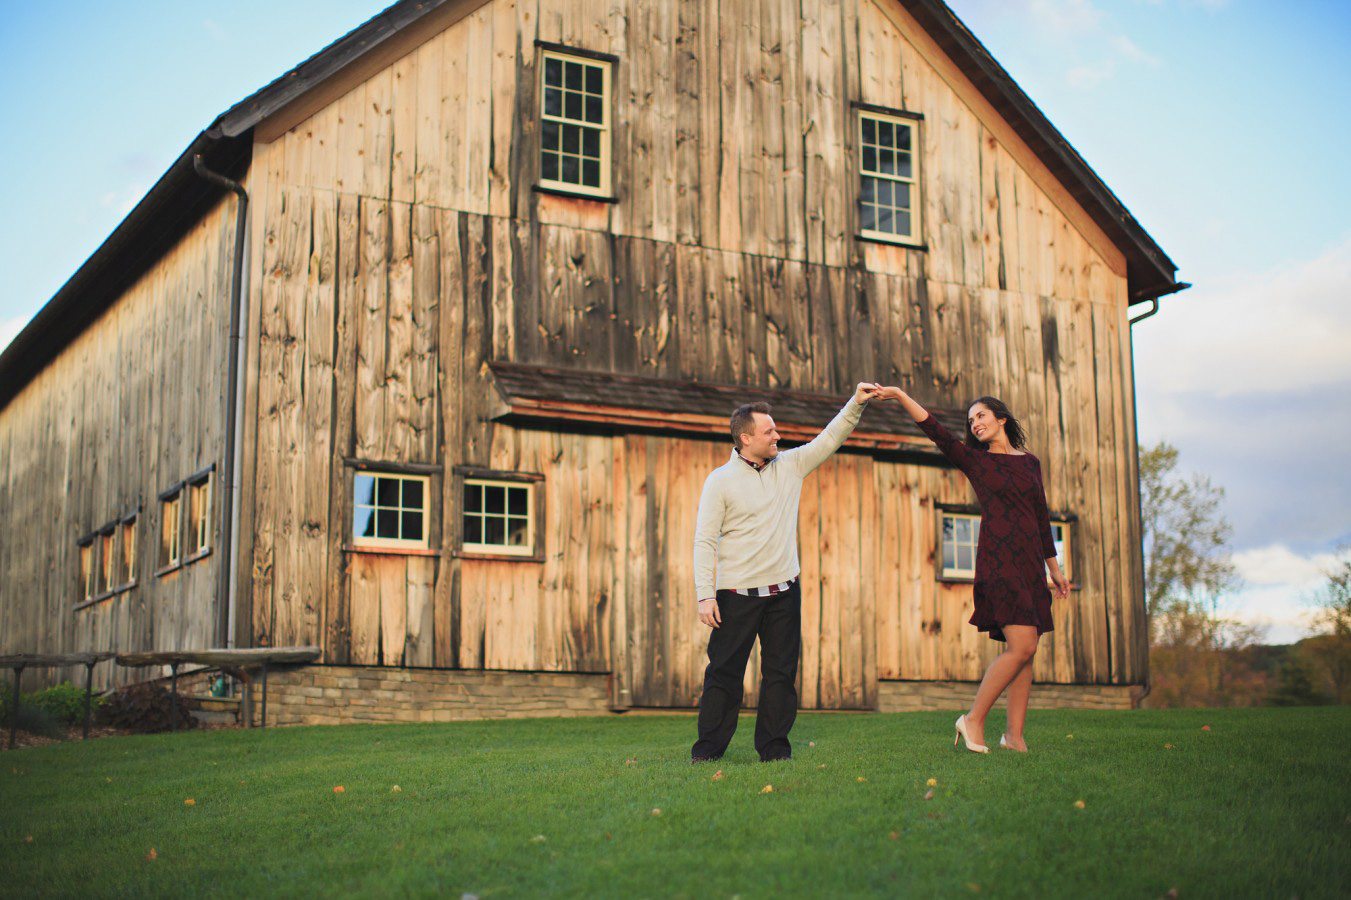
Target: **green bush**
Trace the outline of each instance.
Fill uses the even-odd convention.
[[[18,713],[18,731],[53,738],[65,737],[65,729],[59,718],[43,706],[29,702],[34,695],[25,695],[22,699]],[[6,681],[0,681],[0,723],[6,735],[13,722],[13,709],[12,684]]]
[[[44,710],[58,720],[71,724],[83,723],[85,708],[85,690],[67,681],[55,686],[25,696],[23,702],[25,706],[31,705]],[[91,699],[91,706],[96,710],[102,699],[96,696]]]

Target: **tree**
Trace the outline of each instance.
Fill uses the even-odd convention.
[[[1177,602],[1213,611],[1217,596],[1237,585],[1238,579],[1226,547],[1232,530],[1220,510],[1224,495],[1223,488],[1213,485],[1207,477],[1194,474],[1186,479],[1177,472],[1178,450],[1164,441],[1141,451],[1140,476],[1147,615],[1151,623],[1159,611],[1174,608]]]
[[[1309,659],[1312,677],[1320,681],[1334,702],[1351,703],[1351,555],[1346,555],[1327,572],[1327,580],[1314,598],[1320,607],[1315,619],[1323,633],[1301,642]]]

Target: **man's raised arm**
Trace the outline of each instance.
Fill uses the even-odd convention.
[[[859,383],[853,396],[825,428],[811,441],[805,445],[785,452],[785,456],[792,459],[804,477],[827,460],[845,441],[857,425],[867,402],[877,396],[881,386],[873,383]]]

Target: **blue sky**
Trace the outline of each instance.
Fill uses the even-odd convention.
[[[1267,627],[1275,641],[1299,636],[1306,597],[1336,549],[1351,543],[1351,476],[1344,471],[1351,438],[1351,212],[1351,167],[1343,161],[1351,141],[1351,3],[1318,0],[1277,3],[1247,0],[950,0],[954,9],[1168,252],[1195,289],[1165,300],[1163,312],[1135,330],[1140,428],[1144,442],[1167,439],[1180,446],[1183,468],[1204,473],[1226,488],[1237,562],[1247,587],[1224,604],[1229,614]],[[7,123],[0,161],[10,176],[0,193],[0,264],[7,276],[0,297],[0,344],[6,343],[101,242],[200,129],[223,110],[385,6],[359,0],[240,0],[229,5],[145,0],[134,4],[59,3],[15,5],[0,32],[0,121]]]

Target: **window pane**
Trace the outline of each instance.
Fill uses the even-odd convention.
[[[878,131],[878,144],[883,148],[895,147],[894,124],[887,121],[880,121]]]
[[[580,153],[580,139],[581,127],[566,125],[562,127],[562,149],[565,153],[576,154]]]
[[[464,532],[464,537],[463,539],[465,543],[474,544],[482,543],[482,533],[481,518],[476,515],[466,515],[463,520]]]
[[[877,171],[877,154],[875,148],[868,146],[863,147],[862,167],[864,171],[873,172]]]
[[[944,569],[954,569],[956,556],[955,551],[955,547],[950,540],[945,539],[942,546],[943,562]]]
[[[528,514],[528,507],[527,498],[529,492],[527,488],[511,488],[508,493],[509,506],[508,511],[511,515],[524,516]]]
[[[909,212],[896,212],[893,225],[894,233],[904,235],[912,235],[911,216]]]
[[[135,521],[123,524],[122,531],[122,557],[123,561],[122,576],[123,583],[130,583],[135,578],[135,551],[136,536]]]
[[[878,219],[876,229],[881,232],[893,233],[893,214],[891,209],[883,207],[878,209]]]
[[[911,185],[903,183],[895,182],[890,186],[892,187],[893,205],[902,209],[911,209]]]
[[[483,508],[483,489],[481,485],[473,484],[466,485],[465,502],[465,508],[466,512],[481,512]]]
[[[556,181],[559,177],[559,158],[557,154],[546,152],[542,155],[541,177],[546,180]]]
[[[973,521],[973,542],[979,542],[980,526],[981,522],[979,518]]]
[[[603,123],[603,111],[602,98],[588,95],[585,104],[585,118],[587,122],[598,124]]]
[[[876,121],[870,118],[862,118],[862,138],[864,143],[876,143]]]
[[[357,474],[354,481],[354,504],[373,505],[376,479],[372,476]]]
[[[596,160],[584,159],[582,165],[582,172],[583,176],[581,182],[584,185],[597,188],[601,187],[600,172],[600,165]]]
[[[562,60],[550,57],[545,59],[545,83],[549,85],[561,85],[563,80],[562,72],[563,66]]]
[[[544,97],[544,111],[546,115],[555,116],[559,116],[562,114],[563,102],[563,92],[556,88],[546,87]]]
[[[374,537],[374,509],[366,506],[360,506],[355,508],[353,526],[353,537]]]
[[[877,179],[866,176],[862,178],[860,197],[861,201],[869,202],[874,200],[876,192],[876,185]]]
[[[559,123],[551,121],[544,121],[542,128],[542,147],[547,150],[557,150],[559,145],[559,131],[560,127]]]
[[[588,93],[600,95],[603,90],[603,72],[601,68],[597,66],[586,66],[586,89]]]
[[[964,571],[973,569],[972,549],[969,546],[959,545],[956,549],[957,568]]]
[[[970,520],[963,518],[955,519],[954,536],[957,541],[963,543],[970,543]]]
[[[909,178],[913,178],[912,163],[912,156],[908,153],[898,153],[897,156],[898,163],[897,168],[897,174],[903,177]]]
[[[402,513],[402,529],[400,537],[405,540],[422,540],[422,524],[423,516],[421,512],[410,512],[406,511]]]
[[[579,167],[579,158],[574,156],[564,156],[562,159],[562,174],[561,181],[573,184],[580,184]]]
[[[565,86],[571,90],[583,90],[583,85],[584,64],[567,60],[566,65]]]
[[[398,539],[398,512],[394,510],[380,508],[376,509],[376,538]]]
[[[565,117],[571,119],[581,120],[583,116],[583,95],[578,93],[567,92],[565,102]]]
[[[860,229],[867,231],[872,231],[876,230],[876,207],[868,204],[860,204]]]
[[[508,520],[508,544],[511,546],[525,546],[526,542],[528,527],[528,521],[523,518],[517,518],[513,517]]]
[[[907,151],[911,150],[911,143],[912,127],[908,125],[897,125],[896,130],[896,140],[895,145],[897,149]]]
[[[485,530],[484,543],[488,544],[501,545],[505,545],[505,520],[501,518],[487,518],[485,521]]]
[[[892,206],[892,183],[881,179],[876,179],[876,185],[875,189],[876,197],[876,203],[880,206]]]
[[[490,486],[484,487],[485,505],[485,511],[490,514],[495,514],[500,515],[505,513],[505,489],[501,486]]]
[[[895,153],[889,150],[880,150],[879,155],[880,171],[885,174],[895,174]]]
[[[582,129],[582,155],[598,159],[600,155],[600,133],[597,129]]]
[[[423,505],[423,482],[416,479],[407,479],[403,481],[402,498],[402,508],[407,509],[421,510]]]

